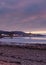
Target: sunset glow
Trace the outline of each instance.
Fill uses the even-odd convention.
[[[30,33],[39,34],[46,34],[46,31],[33,31]]]

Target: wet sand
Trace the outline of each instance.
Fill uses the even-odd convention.
[[[0,65],[46,65],[46,44],[28,44],[24,45],[19,46],[21,45],[0,45]]]

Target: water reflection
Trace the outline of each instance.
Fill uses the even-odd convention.
[[[4,38],[0,39],[0,42],[11,42],[24,43],[46,43],[46,37],[13,37],[12,39],[10,38]]]
[[[31,39],[38,40],[46,40],[46,37],[31,37]]]
[[[22,37],[25,39],[30,39],[32,37]]]

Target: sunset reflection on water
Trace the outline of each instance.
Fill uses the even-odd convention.
[[[46,37],[31,37],[31,39],[38,40],[46,40]]]

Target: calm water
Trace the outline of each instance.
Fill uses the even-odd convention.
[[[15,38],[10,39],[12,38],[4,38],[0,39],[0,43],[1,41],[4,42],[11,42],[24,43],[46,43],[46,37],[13,37]]]

